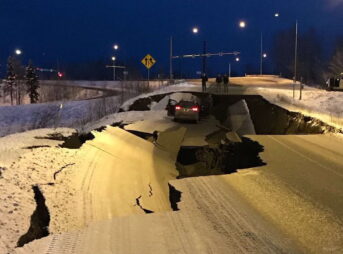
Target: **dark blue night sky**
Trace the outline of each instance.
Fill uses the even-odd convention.
[[[122,1],[114,0],[0,0],[0,51],[1,73],[4,73],[4,64],[8,56],[13,53],[15,47],[23,50],[23,60],[32,59],[36,65],[44,67],[54,67],[57,61],[61,63],[77,62],[102,58],[109,58],[113,55],[112,45],[117,42],[120,46],[120,50],[116,56],[123,61],[139,61],[147,53],[152,54],[158,62],[155,68],[168,69],[169,38],[172,34],[175,41],[175,54],[201,52],[202,40],[207,39],[209,51],[238,50],[242,52],[242,60],[239,64],[258,64],[259,50],[259,38],[261,30],[265,35],[266,45],[264,50],[268,53],[273,36],[278,30],[291,27],[298,18],[301,32],[313,27],[317,29],[322,39],[328,54],[336,35],[343,35],[343,0],[337,0],[230,0],[149,0],[145,1],[131,0]],[[210,66],[224,72],[231,57],[221,59],[215,58],[208,60]],[[191,72],[200,69],[200,61],[189,59],[182,64],[189,64]],[[248,25],[246,29],[242,30],[237,27],[240,19],[246,20]],[[191,28],[196,25],[200,28],[200,33],[196,36],[191,33]],[[280,16],[277,20],[274,16],[274,12],[279,12]]]

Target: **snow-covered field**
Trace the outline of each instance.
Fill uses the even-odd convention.
[[[80,132],[84,132],[84,125],[97,121],[103,117],[117,112],[122,102],[136,95],[147,89],[143,87],[134,87],[135,83],[125,85],[125,93],[122,98],[121,95],[117,96],[96,99],[75,101],[59,101],[51,103],[31,104],[27,105],[9,106],[0,106],[0,137],[10,134],[34,129],[45,128],[70,127],[79,130]],[[103,89],[106,87],[110,87],[114,84],[110,82],[86,82],[86,87],[89,87]],[[162,91],[168,88],[163,88],[163,83],[153,82],[151,84],[150,90],[161,88]],[[69,86],[83,87],[82,82],[71,82]],[[117,88],[121,88],[119,82],[115,84]],[[56,82],[55,80],[50,83]]]
[[[4,136],[10,134],[34,129],[45,128],[70,127],[77,129],[81,129],[86,123],[97,120],[108,114],[117,112],[120,104],[120,96],[114,96],[116,97],[111,97],[89,100],[65,102],[66,103],[61,102],[40,104],[36,104],[12,106],[4,106],[0,107],[0,136]]]

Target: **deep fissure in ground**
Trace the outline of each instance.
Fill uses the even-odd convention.
[[[292,135],[321,134],[331,132],[341,132],[341,131],[319,120],[296,112],[292,112],[271,103],[259,95],[212,95],[213,101],[213,106],[211,112],[222,124],[227,119],[227,108],[244,99],[247,104],[254,127],[257,135]]]
[[[209,95],[213,103],[213,106],[210,114],[216,117],[220,122],[224,122],[227,117],[227,110],[229,106],[233,105],[241,100],[245,100],[249,109],[252,121],[257,135],[277,135],[300,134],[322,134],[328,132],[341,132],[341,131],[315,118],[305,116],[300,113],[292,112],[271,103],[259,95],[220,95],[195,92],[185,92],[186,93],[190,93],[202,100],[207,100]],[[170,95],[172,93],[166,93],[138,99],[129,107],[129,111],[149,111],[152,102],[159,102],[166,96]]]
[[[28,230],[25,234],[20,237],[17,243],[17,247],[21,247],[28,243],[41,238],[45,237],[49,235],[49,229],[48,229],[50,221],[50,214],[48,209],[45,203],[45,199],[39,187],[40,186],[34,185],[32,189],[34,193],[34,197],[36,204],[36,208],[31,217],[30,224],[30,226]]]
[[[264,147],[257,142],[243,136],[241,142],[231,142],[227,140],[226,142],[220,142],[219,144],[215,145],[200,147],[181,147],[178,154],[176,166],[179,172],[178,179],[189,177],[216,175],[235,173],[239,169],[243,169],[257,167],[266,165],[259,156],[260,153],[264,151]]]

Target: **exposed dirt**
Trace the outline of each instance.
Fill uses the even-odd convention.
[[[23,149],[33,149],[44,148],[48,148],[52,146],[46,145],[38,145],[36,146],[31,146],[23,147]]]
[[[155,95],[148,97],[138,99],[129,107],[129,111],[148,111],[150,110],[150,106],[152,102],[160,102],[164,97],[169,95],[173,93],[167,93],[165,94],[161,94]],[[196,96],[201,99],[206,99],[208,96],[208,94],[199,92],[183,92],[181,91],[177,93],[190,93]],[[122,109],[118,112],[122,112],[123,111]]]
[[[241,142],[225,142],[227,143],[220,142],[216,145],[201,147],[182,147],[179,152],[176,165],[179,172],[179,178],[227,174],[235,172],[239,169],[251,168],[266,165],[259,156],[259,153],[263,152],[264,148],[257,142],[253,141],[249,138],[243,137]]]
[[[6,168],[4,167],[0,167],[0,180],[2,177],[2,172],[6,170]]]
[[[47,139],[51,140],[64,141],[64,143],[60,145],[59,146],[63,148],[74,149],[79,149],[87,140],[91,140],[95,138],[93,134],[91,133],[83,134],[79,135],[78,133],[75,133],[70,136],[66,137],[59,133],[55,133],[44,137],[34,137],[37,139]],[[99,130],[103,130],[101,127]]]
[[[20,237],[17,244],[17,247],[21,247],[28,243],[41,238],[45,237],[49,235],[49,231],[48,228],[50,221],[50,216],[49,211],[45,203],[45,199],[41,191],[37,185],[36,185],[32,187],[34,194],[34,198],[36,202],[36,208],[31,217],[30,226],[28,232]]]
[[[340,132],[339,130],[317,119],[311,117],[307,117],[299,113],[289,111],[285,109],[270,103],[261,96],[253,95],[232,95],[228,96],[222,95],[213,95],[213,106],[212,113],[217,119],[223,123],[227,117],[227,108],[241,100],[245,100],[248,106],[253,123],[255,128],[256,134],[271,135],[305,134],[321,134],[331,132]]]
[[[178,191],[174,186],[169,183],[168,182],[169,190],[169,199],[171,206],[171,207],[173,210],[174,211],[179,211],[178,204],[181,200],[182,192]]]
[[[211,112],[217,119],[223,123],[227,117],[227,108],[241,100],[245,100],[248,106],[255,128],[256,134],[271,135],[275,134],[277,135],[300,134],[321,134],[329,132],[333,132],[337,133],[341,131],[317,119],[311,117],[307,117],[299,113],[289,111],[276,105],[270,103],[261,96],[257,95],[218,95],[212,94],[213,106]],[[149,111],[152,102],[158,102],[166,96],[170,95],[172,93],[166,93],[138,99],[130,106],[129,111]],[[207,94],[196,92],[188,92],[200,98],[204,98],[208,96]]]
[[[140,199],[143,197],[141,196],[140,196],[136,198],[136,206],[137,206],[141,209],[147,214],[155,213],[153,211],[143,208],[140,202]]]

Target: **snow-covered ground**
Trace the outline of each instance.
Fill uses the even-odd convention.
[[[108,114],[117,112],[120,104],[120,99],[119,95],[114,97],[110,97],[91,100],[76,101],[26,105],[10,106],[4,106],[0,107],[0,136],[4,136],[10,134],[34,129],[45,128],[70,127],[77,129],[81,129],[88,122],[97,120]]]
[[[121,89],[122,85],[126,86],[139,87],[137,86],[145,87],[149,86],[153,90],[161,87],[167,85],[168,81],[151,81],[150,80],[149,85],[147,81],[98,81],[76,80],[78,81],[72,80],[44,80],[40,82],[45,85],[63,86],[78,87],[96,89],[113,90],[117,90]]]
[[[34,129],[45,128],[69,127],[79,130],[80,132],[84,132],[84,126],[89,123],[97,121],[103,117],[117,112],[121,103],[130,98],[137,95],[142,91],[147,90],[143,87],[134,87],[135,83],[131,83],[125,85],[125,92],[123,97],[120,95],[111,97],[74,101],[59,101],[51,103],[31,104],[27,105],[9,106],[0,106],[0,137],[2,136]],[[81,81],[70,82],[69,86],[75,85],[74,87],[89,87],[101,89],[114,86],[111,82],[87,82],[84,86]],[[164,90],[163,86],[166,83],[151,82],[150,90],[159,89]],[[120,82],[115,83],[115,85],[120,88]],[[50,81],[51,85],[55,81]]]

